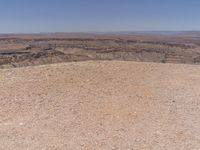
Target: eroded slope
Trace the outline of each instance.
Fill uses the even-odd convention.
[[[93,60],[117,60],[134,61],[147,62],[170,63],[200,64],[200,44],[198,40],[192,38],[186,39],[179,37],[172,37],[171,39],[168,37],[163,37],[159,39],[158,37],[133,37],[113,36],[115,37],[81,38],[37,38],[33,39],[29,38],[0,38],[0,68],[17,67],[39,65],[64,62],[80,61]]]

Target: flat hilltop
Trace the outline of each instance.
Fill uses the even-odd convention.
[[[200,66],[196,65],[151,63],[137,62],[113,61],[89,61],[85,62],[75,62],[20,68],[4,69],[0,70],[0,117],[0,149],[30,150],[41,149],[63,149],[76,150],[85,149],[89,150],[96,149],[108,150],[112,149],[127,150],[135,150],[148,149],[159,150],[168,149],[173,150],[182,149],[180,150],[197,149],[200,147],[200,85]]]

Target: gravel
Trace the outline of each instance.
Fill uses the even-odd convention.
[[[193,65],[173,64],[163,64],[134,62],[112,61],[89,61],[87,62],[76,62],[12,69],[6,69],[0,70],[0,149],[5,150],[34,150],[38,149],[51,150],[92,150],[96,149],[103,150],[194,150],[200,149],[200,66]]]

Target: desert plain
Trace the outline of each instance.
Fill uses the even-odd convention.
[[[37,149],[48,150],[139,150],[198,150],[200,147],[200,77],[200,49],[199,34],[195,33],[172,35],[168,35],[118,34],[101,35],[97,34],[59,34],[49,35],[1,35],[0,42],[0,142],[0,149],[5,150],[33,150]]]

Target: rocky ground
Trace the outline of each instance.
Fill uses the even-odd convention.
[[[167,64],[115,61],[89,61],[87,62],[76,62],[12,69],[6,69],[0,70],[0,149],[5,150],[34,150],[39,149],[50,150],[91,150],[97,149],[104,150],[197,150],[200,146],[200,77],[200,65]]]
[[[134,35],[130,36],[120,35],[100,35],[96,36],[92,35],[76,36],[47,36],[45,37],[37,35],[33,36],[23,35],[25,36],[16,35],[18,36],[0,37],[0,68],[8,68],[28,66],[32,66],[56,63],[65,62],[83,61],[94,60],[118,60],[133,61],[146,62],[169,63],[200,64],[200,47],[199,36],[191,36],[187,37],[181,36],[160,36],[156,35],[152,36],[148,35]]]

